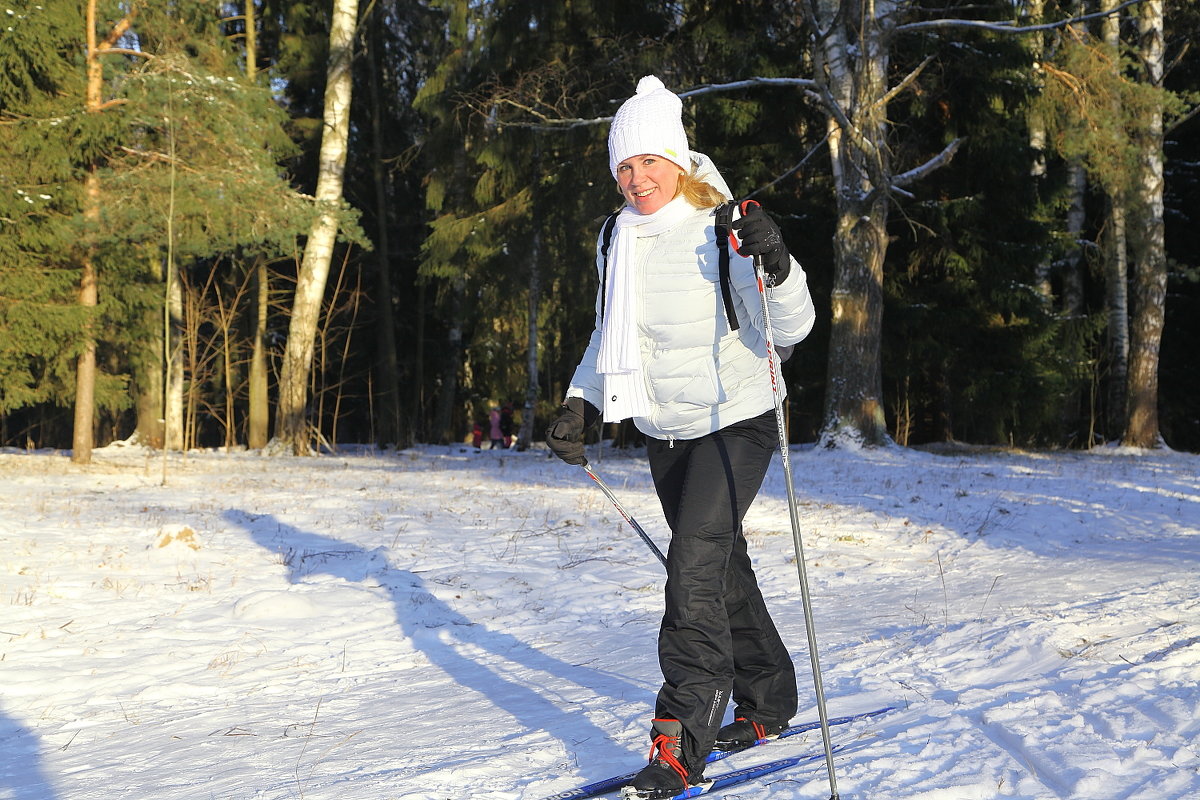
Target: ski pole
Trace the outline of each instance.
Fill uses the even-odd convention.
[[[831,795],[829,800],[839,800],[834,767],[833,754],[817,647],[799,518],[792,477],[774,341],[764,279],[761,257],[756,255],[754,259],[755,275],[762,306],[763,324],[779,439],[800,586],[810,660],[814,682],[815,695],[823,742]],[[751,204],[760,206],[755,200],[745,200],[739,209],[743,215]]]
[[[582,466],[587,473],[597,484],[626,521],[643,540],[662,564],[666,566],[666,558],[657,546],[636,521],[623,507],[613,492],[606,484],[592,469],[585,461]]]

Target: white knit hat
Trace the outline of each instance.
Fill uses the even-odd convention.
[[[690,150],[682,122],[682,101],[667,89],[659,78],[651,75],[641,78],[637,86],[636,94],[624,102],[615,114],[609,133],[608,144],[610,160],[610,170],[615,178],[618,164],[629,157],[644,154],[660,155],[685,169],[690,169]]]

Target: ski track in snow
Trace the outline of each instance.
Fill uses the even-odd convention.
[[[662,572],[658,562],[586,476],[534,450],[523,454],[430,446],[386,455],[369,449],[307,459],[196,452],[162,462],[159,454],[119,445],[97,450],[91,467],[72,466],[62,453],[0,451],[0,800],[162,799],[533,800],[637,767],[646,758],[648,725],[659,680],[655,654]],[[991,449],[835,451],[795,448],[792,459],[829,712],[834,717],[894,704],[891,713],[835,730],[838,787],[844,799],[1200,800],[1200,455],[1121,451],[1030,453]],[[802,721],[816,718],[782,469],[778,457],[745,526],[764,592],[798,665]],[[643,455],[606,450],[590,453],[597,471],[662,549],[668,541]],[[823,760],[727,792],[744,800],[828,797]],[[709,773],[821,748],[815,732],[734,756]]]

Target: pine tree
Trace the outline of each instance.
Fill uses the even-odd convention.
[[[267,89],[246,86],[208,3],[198,2],[141,8],[137,17],[113,16],[125,22],[123,34],[111,45],[101,87],[100,113],[86,113],[84,73],[74,58],[86,35],[76,4],[56,1],[28,18],[28,51],[14,50],[30,68],[26,74],[7,70],[3,81],[5,121],[17,135],[0,139],[5,165],[24,163],[26,176],[14,184],[36,186],[50,213],[25,202],[30,211],[7,217],[0,231],[0,247],[23,266],[11,275],[31,287],[30,277],[51,275],[42,286],[15,291],[11,304],[0,311],[14,335],[5,337],[5,359],[30,364],[10,382],[25,390],[4,393],[6,410],[72,399],[63,381],[76,377],[68,361],[95,340],[100,363],[118,365],[117,373],[96,375],[96,401],[102,412],[130,406],[128,370],[140,361],[147,370],[161,357],[163,278],[174,267],[190,270],[244,247],[266,253],[291,252],[297,231],[313,216],[313,205],[290,189],[278,165],[292,147],[282,128],[285,118]],[[80,261],[86,253],[100,277],[95,313],[62,306],[66,272],[78,283]],[[53,336],[40,335],[25,308],[26,295],[47,306],[40,320],[59,318]],[[98,191],[89,207],[82,174],[95,177]]]

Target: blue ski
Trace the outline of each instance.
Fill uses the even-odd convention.
[[[670,798],[670,800],[683,800],[717,791],[743,783],[804,763],[818,761],[824,758],[824,753],[782,759],[740,769],[717,776]]]
[[[631,773],[612,777],[552,795],[543,800],[581,800],[598,796],[614,791],[626,785],[637,773]],[[750,770],[760,770],[770,767],[774,767],[738,780],[749,780],[760,775],[779,770],[806,760],[824,757],[819,755],[785,759],[755,767],[750,767],[715,778],[713,785],[706,788],[696,787],[698,794],[733,784],[714,785],[718,782]],[[889,706],[867,712],[829,719],[828,723],[832,727],[875,717],[891,711],[894,707]],[[777,738],[781,739],[818,729],[821,723],[814,721],[791,726],[783,730]],[[706,763],[716,762],[756,746],[770,743],[776,739],[762,739],[749,747],[736,750],[711,752],[707,758]],[[689,797],[694,795],[683,794],[678,797]]]

